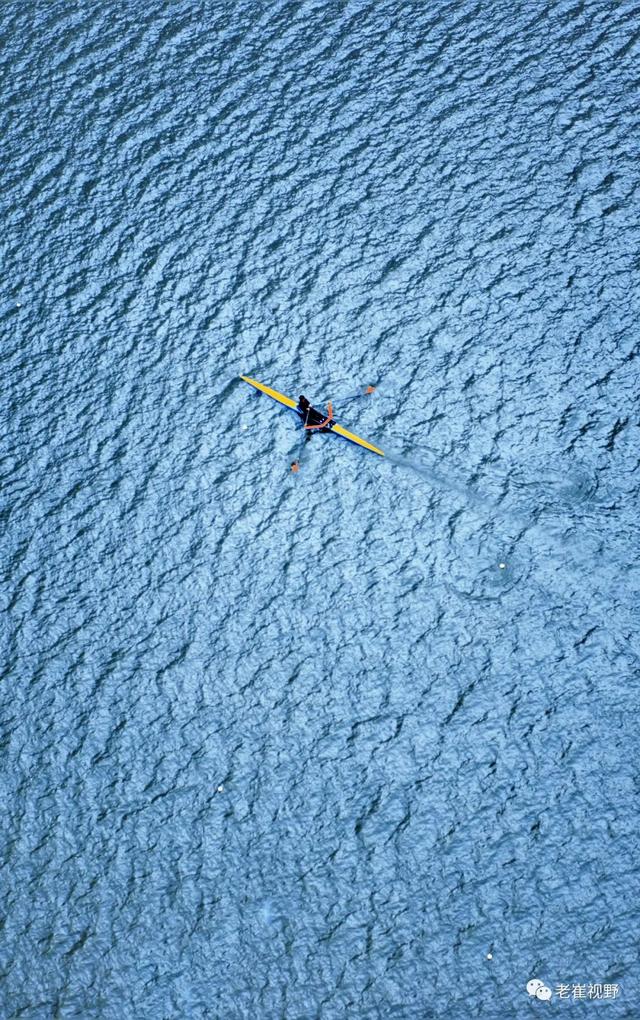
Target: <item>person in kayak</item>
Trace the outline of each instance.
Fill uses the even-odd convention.
[[[303,428],[309,432],[316,430],[330,429],[334,423],[333,415],[332,402],[328,403],[328,412],[326,416],[321,412],[312,407],[310,403],[304,395],[300,395],[296,410],[303,421]]]

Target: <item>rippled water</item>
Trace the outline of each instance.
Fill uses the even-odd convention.
[[[2,439],[1,440],[4,648],[7,653],[1,688],[3,936],[0,957],[0,1013],[4,1018],[497,1018],[570,1013],[555,986],[583,981],[619,986],[616,999],[584,1002],[585,1016],[638,1017],[638,212],[640,10],[632,3],[5,2],[0,11],[2,206]],[[331,398],[340,421],[386,451],[385,461],[333,437],[316,436],[303,450],[291,414],[245,387],[240,372],[323,404]],[[526,995],[529,978],[538,977],[555,990],[545,1005]],[[368,383],[373,397],[346,400]]]

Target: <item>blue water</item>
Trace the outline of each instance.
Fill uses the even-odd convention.
[[[638,561],[640,10],[634,3],[514,2],[139,2],[5,0],[0,11],[2,191],[2,433],[0,441],[3,615],[0,1014],[3,1018],[292,1020],[525,1018],[534,1015],[640,1017],[638,834],[639,565]],[[241,372],[334,409],[341,422],[384,448],[384,460],[328,435],[303,445],[291,414],[237,380]],[[559,983],[616,985],[607,1000],[562,1001]],[[531,978],[545,980],[554,998],[542,1003],[525,991]],[[370,384],[373,396],[346,400]]]

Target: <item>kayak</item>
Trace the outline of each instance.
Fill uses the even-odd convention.
[[[298,405],[296,401],[282,394],[276,390],[250,377],[244,376],[240,376],[241,379],[259,391],[263,393],[292,410],[297,411]],[[326,431],[330,431],[380,456],[385,456],[382,450],[336,423],[331,422],[326,428]]]

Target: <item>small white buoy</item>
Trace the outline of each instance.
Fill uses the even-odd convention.
[[[17,304],[18,309],[19,308],[21,307],[21,303],[19,301]]]
[[[222,784],[217,787],[217,792],[221,793],[224,789],[224,788]]]
[[[500,563],[499,566],[500,569],[504,569],[506,568],[506,564],[504,563]]]
[[[487,960],[492,960],[493,958],[492,954],[490,953],[488,953],[487,956]]]
[[[245,431],[249,427],[245,424],[242,424],[241,426],[241,430]]]

